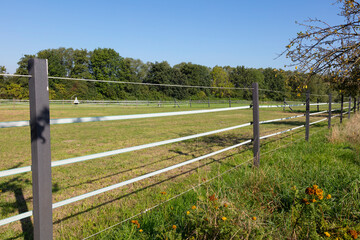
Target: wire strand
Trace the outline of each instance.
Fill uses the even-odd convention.
[[[57,77],[48,76],[49,80],[50,79],[69,80],[76,81],[99,82],[108,83],[127,84],[140,85],[157,86],[174,87],[192,88],[196,88],[215,89],[228,89],[247,90],[252,90],[252,88],[245,88],[225,87],[220,87],[200,86],[183,85],[171,84],[159,84],[153,83],[133,82],[119,81],[105,80],[87,79],[77,78]]]
[[[220,177],[231,171],[232,171],[254,159],[252,158],[251,158],[246,161],[239,164],[234,167],[223,172],[191,188],[172,197],[167,200],[153,206],[142,211],[141,212],[113,225],[100,231],[85,238],[82,240],[86,240],[113,228],[123,223],[141,215],[158,207],[162,205],[191,191],[191,190],[195,190],[195,189]],[[273,152],[278,149],[283,148],[301,140],[305,140],[304,139],[303,137],[296,140],[272,150],[265,152],[260,155],[264,155]],[[310,135],[312,135],[320,131],[320,130],[312,134]]]

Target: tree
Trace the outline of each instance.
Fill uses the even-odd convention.
[[[144,81],[146,83],[161,84],[182,85],[186,84],[184,76],[179,69],[173,68],[165,61],[161,62],[149,63],[149,69],[146,77]],[[160,97],[165,97],[165,96],[178,99],[182,99],[187,97],[187,89],[185,88],[174,87],[162,86],[150,86],[151,91],[156,91],[160,92],[164,94],[163,96],[157,96]]]
[[[5,84],[4,77],[2,76],[0,76],[0,98],[4,98],[6,93],[5,90],[6,92],[5,88]],[[0,66],[0,74],[5,74],[6,72],[6,70],[5,66]]]
[[[119,53],[117,53],[114,49],[106,48],[99,48],[94,50],[91,54],[90,59],[90,73],[95,77],[93,78],[101,80],[124,81],[129,80],[130,70],[123,60]],[[114,99],[121,98],[125,98],[126,94],[124,90],[124,84],[104,83],[97,83],[94,85],[98,88],[98,93],[107,98]]]
[[[265,89],[274,90],[276,91],[266,91],[265,93],[266,97],[272,100],[281,101],[283,100],[285,91],[285,77],[283,73],[282,74],[282,70],[278,71],[275,69],[269,68],[267,68],[263,70],[264,80]]]
[[[211,69],[205,66],[200,65],[196,64],[182,62],[182,63],[176,65],[172,68],[179,70],[184,78],[185,83],[186,85],[197,86],[207,86],[207,87],[211,85]],[[203,88],[189,88],[188,87],[187,92],[190,96],[200,97],[200,98],[207,95],[209,97],[210,93],[209,89]]]
[[[228,97],[231,95],[232,91],[231,89],[225,89],[228,88],[233,88],[234,86],[230,81],[228,72],[223,69],[223,68],[219,66],[215,66],[212,71],[211,73],[212,79],[212,87],[217,87],[226,88],[224,89],[213,89],[213,93],[218,97],[222,98],[223,97]]]
[[[316,74],[320,74],[332,83],[333,88],[345,90],[352,93],[359,92],[360,86],[360,77],[355,70],[360,67],[360,5],[358,1],[350,0],[338,0],[340,11],[339,15],[344,17],[345,23],[337,25],[329,25],[324,21],[317,19],[310,19],[300,25],[306,28],[305,32],[299,32],[295,38],[291,40],[286,49],[282,54],[286,54],[293,62],[292,66],[298,67],[301,71],[310,73],[308,80],[309,81],[310,77]]]

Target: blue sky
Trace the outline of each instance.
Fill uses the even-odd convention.
[[[182,62],[190,62],[211,67],[218,65],[223,66],[228,65],[232,66],[243,65],[247,67],[270,67],[283,68],[284,64],[288,64],[289,60],[284,57],[275,60],[277,54],[283,51],[289,40],[298,32],[305,29],[295,24],[296,21],[302,22],[308,18],[317,18],[325,20],[332,24],[341,23],[342,19],[338,15],[338,6],[331,0],[281,0],[235,1],[189,0],[173,1],[169,0],[95,1],[70,1],[66,0],[56,1],[1,1],[0,24],[1,31],[0,44],[0,65],[5,65],[10,74],[16,70],[18,60],[25,54],[34,54],[43,49],[63,47],[81,48],[91,50],[99,47],[104,48],[113,48],[124,57],[138,58],[145,62],[150,61],[167,61],[172,65]]]

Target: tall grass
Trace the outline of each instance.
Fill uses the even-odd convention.
[[[360,148],[360,114],[358,113],[354,115],[353,115],[349,121],[346,124],[342,125],[336,125],[332,130],[329,138],[331,142],[336,143],[341,143],[348,142],[353,144],[359,148]]]

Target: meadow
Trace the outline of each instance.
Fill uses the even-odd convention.
[[[238,164],[248,161],[252,156],[251,144],[242,147],[130,185],[69,205],[53,210],[54,236],[57,239],[77,239],[86,237],[161,202],[214,176]],[[200,133],[241,124],[252,121],[252,109],[171,117],[58,125],[51,126],[52,161],[128,147]],[[252,126],[205,137],[143,150],[52,168],[53,186],[53,202],[60,201],[141,175],[233,145],[252,138]],[[51,118],[59,118],[115,115],[207,109],[207,105],[183,106],[177,108],[170,106],[162,107],[102,105],[74,105],[52,104],[50,110]],[[1,219],[32,209],[31,173],[26,173],[0,179],[0,197]],[[0,150],[0,170],[31,165],[29,127],[1,129]],[[29,239],[32,235],[32,222],[27,220],[0,227],[0,239]],[[0,105],[0,121],[15,121],[29,119],[29,110],[27,105],[7,105]],[[304,139],[304,130],[300,129],[295,131],[262,141],[262,151],[266,152],[295,140]],[[298,118],[285,121],[261,125],[261,135],[267,134],[304,124],[305,118]],[[294,107],[294,112],[280,108],[260,109],[260,120],[265,120],[296,115],[303,111],[305,107]],[[323,130],[327,122],[311,126],[311,131]],[[326,115],[314,115],[312,121],[322,118]],[[112,238],[117,239],[117,234],[111,233]],[[226,103],[215,107],[227,107]],[[326,109],[326,105],[320,107],[320,111]],[[312,106],[311,110],[315,111],[317,106]],[[194,201],[191,197],[186,201]]]

